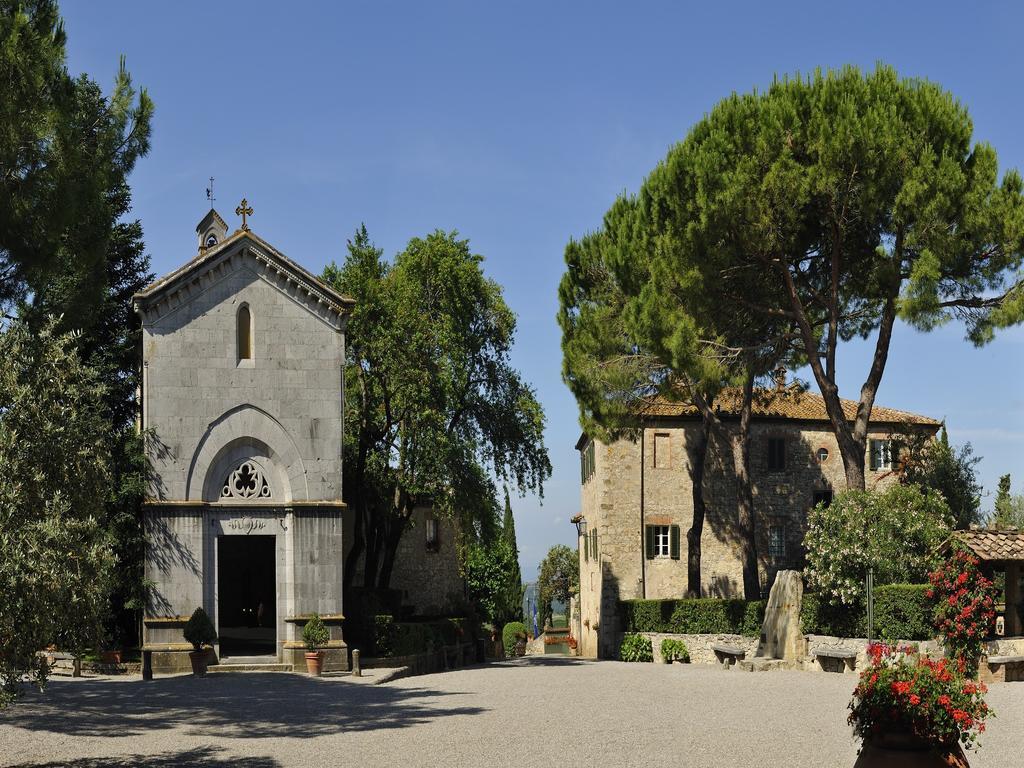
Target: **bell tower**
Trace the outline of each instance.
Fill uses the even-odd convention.
[[[205,253],[208,249],[217,245],[225,239],[228,228],[225,222],[215,209],[211,208],[199,223],[196,229],[198,236],[199,254]]]

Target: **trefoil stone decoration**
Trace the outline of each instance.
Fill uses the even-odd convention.
[[[271,490],[261,468],[254,462],[247,460],[231,473],[226,480],[221,493],[221,499],[236,499],[253,500],[271,498]]]

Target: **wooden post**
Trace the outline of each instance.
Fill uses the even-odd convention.
[[[142,678],[145,682],[153,679],[152,659],[152,650],[143,649],[142,654]]]
[[[1013,562],[1006,565],[1005,576],[1005,625],[1004,636],[1009,637],[1016,637],[1022,634],[1021,618],[1019,610],[1020,596],[1019,584],[1020,578],[1020,563]]]

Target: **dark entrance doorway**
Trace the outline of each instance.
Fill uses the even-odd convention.
[[[274,536],[235,535],[218,537],[218,600],[220,656],[276,656],[276,540]]]

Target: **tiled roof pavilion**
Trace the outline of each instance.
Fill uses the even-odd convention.
[[[955,532],[952,537],[964,544],[981,560],[990,563],[1024,563],[1024,531],[1016,529],[974,529]]]

